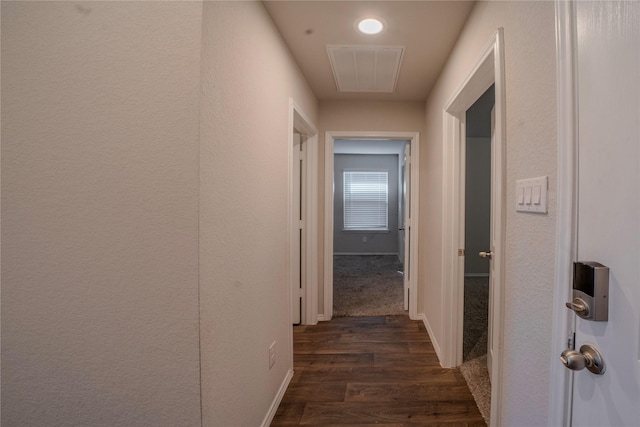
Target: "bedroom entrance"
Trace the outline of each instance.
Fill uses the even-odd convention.
[[[490,417],[490,407],[491,385],[489,376],[490,368],[488,354],[491,283],[490,261],[491,257],[491,183],[493,120],[495,100],[495,86],[492,85],[465,113],[465,140],[461,154],[461,161],[464,165],[464,186],[461,185],[461,199],[464,199],[464,227],[461,231],[464,235],[463,317],[462,350],[462,363],[460,369],[472,392],[479,408],[487,422]]]
[[[329,132],[327,136],[325,159],[326,192],[325,197],[325,315],[325,321],[334,316],[371,316],[408,314],[415,317],[417,303],[410,298],[415,285],[411,279],[417,276],[416,267],[410,260],[416,259],[417,244],[417,202],[417,190],[411,182],[417,182],[417,168],[415,163],[418,135],[413,133],[342,133],[338,136]]]
[[[334,284],[333,317],[357,316],[400,315],[405,313],[404,266],[404,251],[399,250],[404,244],[404,220],[401,216],[405,210],[400,207],[406,201],[402,189],[406,187],[402,171],[406,166],[405,158],[409,155],[408,141],[396,140],[367,140],[339,139],[334,142],[334,265],[333,276]]]

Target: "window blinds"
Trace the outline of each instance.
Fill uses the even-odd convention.
[[[343,171],[344,185],[344,230],[388,230],[388,171]]]

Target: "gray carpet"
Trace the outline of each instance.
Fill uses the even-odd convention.
[[[333,312],[334,317],[348,317],[392,315],[406,314],[403,308],[403,276],[401,272],[403,267],[396,255],[335,255],[334,259]]]
[[[491,388],[487,366],[487,353],[477,358],[468,360],[458,367],[466,381],[481,414],[488,426],[490,423],[491,396]]]
[[[489,277],[465,277],[464,320],[463,351],[463,364],[459,367],[465,379],[480,411],[487,424],[490,424],[491,389],[487,367],[487,345]]]
[[[464,282],[464,323],[463,346],[463,361],[472,359],[481,356],[486,353],[487,343],[488,313],[489,277],[465,277]]]

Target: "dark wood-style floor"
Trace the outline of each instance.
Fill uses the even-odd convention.
[[[459,370],[441,368],[432,345],[422,322],[409,320],[407,316],[389,316],[385,317],[342,317],[313,326],[294,326],[294,375],[271,426],[309,425],[384,425],[388,426],[433,425],[485,426],[486,425]]]

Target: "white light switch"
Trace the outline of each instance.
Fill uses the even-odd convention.
[[[516,210],[520,212],[543,213],[547,213],[547,202],[548,176],[521,180],[516,181]]]
[[[526,186],[525,188],[524,186],[524,193],[525,203],[526,205],[530,205],[531,203],[532,189],[530,186]]]
[[[541,187],[539,186],[534,186],[532,192],[532,203],[535,205],[539,205],[541,201]]]

